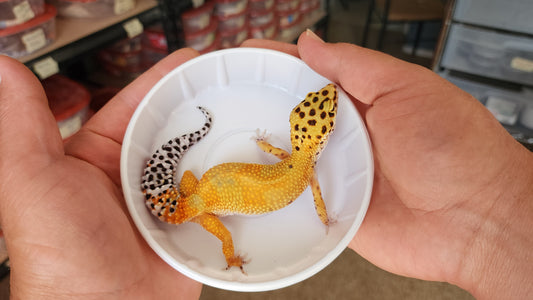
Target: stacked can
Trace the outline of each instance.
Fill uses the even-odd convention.
[[[278,19],[276,14],[275,5],[275,0],[250,0],[249,9],[249,13],[250,35],[251,38],[266,39],[273,39],[276,37],[278,25]]]
[[[43,0],[0,0],[0,54],[4,54],[16,58],[33,53],[52,43],[55,39],[56,34],[55,25],[56,10],[52,5],[45,4]]]

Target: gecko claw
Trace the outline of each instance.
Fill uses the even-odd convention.
[[[256,129],[256,136],[251,138],[251,139],[256,141],[256,142],[260,141],[264,141],[268,140],[268,138],[272,135],[266,131],[268,130],[263,130],[263,132],[262,133],[260,128]]]
[[[238,267],[244,275],[248,275],[245,271],[243,266],[246,264],[247,264],[251,261],[250,260],[246,260],[241,256],[235,256],[233,257],[227,261],[228,263],[227,268],[226,266],[225,270],[228,270],[232,268],[233,267]]]

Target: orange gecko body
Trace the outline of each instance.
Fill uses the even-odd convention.
[[[165,222],[176,224],[187,222],[197,223],[221,240],[223,253],[228,267],[236,266],[242,269],[246,261],[235,253],[231,234],[217,217],[235,214],[256,215],[278,210],[290,204],[310,185],[313,195],[318,216],[323,223],[328,227],[329,221],[315,171],[316,162],[327,143],[329,135],[334,130],[338,104],[336,86],[329,84],[319,91],[311,93],[291,111],[290,117],[292,153],[270,145],[263,137],[258,137],[257,144],[263,151],[270,153],[282,160],[278,163],[270,165],[243,163],[225,163],[217,165],[208,170],[199,180],[189,171],[184,172],[178,189],[173,180],[176,165],[185,151],[204,136],[210,130],[212,120],[210,114],[204,109],[199,107],[206,117],[206,122],[201,130],[171,140],[159,148],[147,163],[142,181],[142,190],[146,197],[146,204],[159,219]]]

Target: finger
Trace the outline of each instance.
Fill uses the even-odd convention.
[[[296,45],[286,43],[277,41],[270,40],[256,39],[250,39],[242,43],[241,47],[262,48],[266,49],[270,49],[280,51],[294,56],[299,58],[298,50]]]
[[[309,30],[301,35],[298,41],[298,51],[301,57],[309,66],[322,75],[335,82],[339,83],[346,91],[359,100],[367,104],[371,104],[382,95],[387,94],[404,86],[419,78],[432,72],[422,67],[399,60],[385,54],[353,45],[341,43],[335,44],[326,43],[321,40]],[[416,74],[407,78],[404,74]],[[413,69],[418,69],[414,73]]]
[[[29,69],[19,62],[6,56],[0,55],[0,154],[0,167],[9,167],[15,165],[11,162],[17,162],[18,166],[25,167],[30,163],[35,170],[40,165],[49,163],[51,157],[61,155],[63,151],[62,142],[56,122],[49,108],[44,91],[39,81]]]
[[[132,115],[140,102],[152,87],[163,77],[178,66],[191,59],[199,55],[197,51],[188,48],[186,49],[178,50],[159,62],[126,87],[104,106],[65,146],[65,150],[68,154],[87,161],[103,170],[116,184],[120,184],[119,165],[121,146],[125,131]]]

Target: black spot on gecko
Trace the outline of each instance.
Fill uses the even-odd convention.
[[[332,112],[327,113],[329,114],[329,117],[333,117],[336,115],[334,114],[336,113]]]
[[[300,151],[300,150],[299,146],[296,146],[295,149],[296,151]]]
[[[187,148],[187,145],[183,145],[185,146],[182,146],[182,150],[185,150],[183,151],[187,150],[188,146]]]
[[[321,135],[317,135],[316,137],[317,139],[321,139],[323,137]]]
[[[314,103],[318,102],[319,98],[315,96],[312,101],[314,102],[312,103]]]
[[[325,125],[323,126],[321,132],[322,130],[322,134],[325,134],[327,132],[327,128]]]
[[[307,107],[308,107],[312,104],[310,102],[306,101],[305,103],[304,101],[304,106]]]
[[[300,118],[304,118],[305,117],[305,113],[304,112],[300,112],[299,114]]]
[[[323,96],[327,96],[329,92],[328,90],[323,90],[322,93]]]
[[[299,129],[299,124],[296,124],[294,127],[294,128],[297,132]]]
[[[316,110],[314,108],[310,110],[309,114],[310,116],[314,116],[316,114]]]
[[[300,112],[300,108],[298,106],[295,110],[296,113],[299,113]]]
[[[174,158],[174,154],[170,152],[168,154],[167,152],[167,157],[171,159]]]
[[[293,167],[293,165],[291,164],[288,166],[291,170]]]
[[[309,119],[307,123],[311,126],[315,126],[317,122],[316,120],[312,119],[310,121]]]
[[[307,128],[305,127],[303,127],[302,130],[303,132],[307,132]]]

